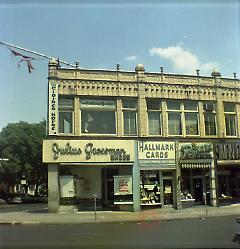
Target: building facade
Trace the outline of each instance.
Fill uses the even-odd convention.
[[[234,75],[233,79],[227,78],[222,78],[220,73],[215,70],[210,77],[200,76],[198,69],[196,76],[168,74],[164,73],[162,67],[159,73],[151,73],[145,72],[144,66],[139,64],[133,72],[121,71],[118,65],[115,71],[100,70],[72,69],[61,68],[56,60],[52,60],[49,64],[48,86],[49,90],[48,115],[48,137],[43,143],[43,161],[48,168],[48,174],[49,212],[55,212],[65,210],[78,210],[89,209],[93,208],[93,199],[97,201],[97,206],[101,208],[138,211],[145,207],[173,207],[179,209],[185,206],[204,204],[216,206],[221,204],[240,201],[240,80]]]

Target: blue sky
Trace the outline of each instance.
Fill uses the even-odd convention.
[[[12,1],[12,5],[5,1],[0,4],[0,41],[6,42],[30,49],[41,53],[73,63],[80,60],[80,66],[89,69],[115,69],[118,62],[122,70],[133,71],[138,63],[143,63],[147,72],[159,72],[162,65],[166,73],[195,74],[195,69],[200,69],[200,74],[209,76],[214,68],[218,68],[223,77],[233,77],[233,72],[237,73],[238,79],[240,74],[240,12],[239,1],[230,0],[224,1],[171,1],[148,1],[118,1],[114,4],[110,4],[110,1],[96,1],[92,4],[83,1],[79,5],[70,0],[68,5],[55,1],[53,5],[41,0],[37,1]],[[47,82],[48,60],[42,59],[33,61],[34,69],[30,75],[24,63],[18,68],[18,61],[5,46],[0,46],[0,83],[1,87],[0,96],[0,130],[8,124],[21,121],[36,122],[46,118],[47,108]],[[26,56],[30,54],[16,50]]]

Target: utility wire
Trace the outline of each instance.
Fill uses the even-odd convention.
[[[44,54],[39,53],[28,49],[24,48],[8,43],[0,41],[0,44],[3,45],[17,49],[33,54],[44,58],[51,59],[49,60],[55,59],[55,58],[48,56]],[[72,64],[61,60],[59,58],[58,60],[59,62],[66,65],[71,66],[69,67],[77,68],[78,66],[77,64],[75,65]]]

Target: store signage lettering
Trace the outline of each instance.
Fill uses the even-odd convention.
[[[114,162],[125,161],[130,161],[130,154],[126,154],[128,153],[122,148],[108,148],[104,147],[100,148],[96,148],[93,143],[87,143],[85,146],[84,150],[78,147],[74,147],[69,144],[71,143],[68,143],[64,146],[60,147],[58,143],[53,143],[52,148],[53,156],[54,160],[58,160],[60,156],[78,156],[83,154],[84,151],[86,160],[91,160],[93,156],[110,156],[110,161],[116,161]]]
[[[57,84],[53,82],[52,81],[49,85],[49,135],[56,135],[57,133],[57,125],[58,117],[57,119],[58,109],[58,97]]]
[[[106,109],[115,109],[116,107],[115,101],[109,100],[81,100],[81,108],[88,108],[93,109],[91,108]]]
[[[89,143],[85,146],[86,160],[92,159],[90,158],[94,155],[109,155],[111,161],[129,161],[130,159],[130,155],[126,153],[126,151],[125,150],[121,148],[122,149],[110,148],[95,148],[93,144],[94,143]]]
[[[204,159],[212,159],[213,157],[213,147],[211,143],[185,143],[180,145],[180,159],[183,160],[187,160]]]
[[[175,148],[174,143],[158,143],[144,142],[140,142],[139,145],[139,153],[143,153],[144,157],[147,159],[168,159],[169,157],[169,152],[175,152]]]
[[[230,143],[228,144],[217,144],[216,149],[217,160],[240,160],[240,144],[238,143]]]
[[[56,143],[55,142],[52,146],[52,149],[54,160],[56,160],[60,157],[58,156],[71,155],[80,155],[82,154],[82,150],[79,148],[75,148],[70,145],[70,143],[68,143],[63,147],[58,147],[60,146]]]

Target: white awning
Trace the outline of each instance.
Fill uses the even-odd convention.
[[[211,163],[196,163],[192,162],[194,163],[181,163],[181,168],[193,169],[202,168],[209,168],[211,167]]]

